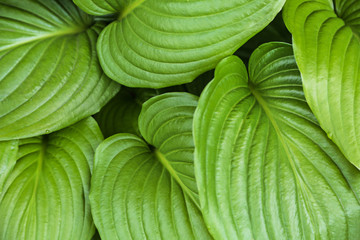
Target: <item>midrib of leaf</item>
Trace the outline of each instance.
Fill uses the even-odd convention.
[[[146,0],[137,0],[135,1],[130,4],[120,12],[120,14],[118,18],[118,20],[122,20],[123,19],[137,7],[145,1]]]
[[[34,181],[34,185],[31,197],[26,209],[26,216],[27,218],[31,211],[31,210],[35,210],[35,206],[34,209],[32,206],[35,200],[35,198],[37,191],[40,179],[44,161],[46,149],[48,144],[48,137],[47,135],[43,135],[42,138],[41,148],[40,150],[38,159],[37,164],[37,168],[34,175],[35,179]]]
[[[154,151],[155,156],[162,164],[181,187],[184,192],[190,197],[195,205],[200,209],[200,207],[198,204],[198,203],[194,197],[192,192],[182,181],[174,169],[166,158],[159,150],[155,148]]]
[[[351,25],[350,27],[355,37],[359,42],[360,44],[360,36],[356,31],[356,29],[355,31]]]
[[[253,86],[250,82],[249,84],[249,88],[251,92],[254,96],[259,104],[262,108],[266,114],[275,130],[280,141],[281,142],[287,156],[289,160],[290,164],[292,168],[295,173],[297,172],[296,169],[295,164],[292,158],[289,150],[284,138],[278,125],[271,112],[271,111],[267,105],[267,103]]]
[[[300,188],[302,194],[305,199],[314,199],[311,192],[301,178],[300,178],[295,165],[294,161],[291,156],[289,148],[279,127],[271,111],[266,102],[262,97],[260,93],[256,90],[252,83],[249,82],[249,88],[251,92],[256,99],[259,104],[264,111],[266,115],[269,119],[271,123],[274,128],[283,148],[285,151],[287,158],[288,159],[296,180],[297,184]],[[304,202],[307,208],[310,215],[312,216],[311,219],[316,219],[313,215],[312,206],[308,203],[310,202],[305,200]],[[316,226],[318,225],[314,222],[312,223]]]
[[[62,29],[58,31],[52,32],[51,33],[38,36],[30,37],[23,41],[18,41],[12,44],[6,46],[2,48],[0,46],[0,51],[4,51],[13,48],[29,43],[36,41],[47,39],[49,38],[62,36],[69,35],[74,35],[82,32],[86,30],[87,28],[82,27],[80,28],[81,27],[77,28]]]

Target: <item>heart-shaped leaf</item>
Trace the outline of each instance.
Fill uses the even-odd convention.
[[[67,128],[48,135],[20,140],[17,146],[12,142],[0,143],[0,170],[3,168],[4,155],[1,154],[5,151],[14,153],[5,156],[5,162],[7,156],[15,156],[15,160],[10,160],[15,163],[15,167],[12,163],[7,166],[4,184],[0,190],[0,239],[61,239],[66,240],[81,239],[90,239],[95,230],[91,215],[88,196],[90,188],[90,178],[95,148],[102,140],[102,135],[94,119],[88,118]]]
[[[96,51],[96,43],[98,35],[102,28],[102,24],[94,22],[93,18],[79,10],[70,0],[55,1],[29,0],[0,0],[0,140],[30,137],[52,132],[70,125],[82,119],[99,111],[102,106],[115,95],[119,88],[118,84],[112,81],[105,76],[98,61]]]
[[[323,0],[289,0],[284,11],[284,19],[290,31],[293,35],[295,55],[303,80],[305,96],[308,103],[318,120],[321,126],[332,140],[336,143],[350,162],[360,169],[360,52],[360,0],[331,1]]]
[[[195,169],[203,215],[213,236],[218,239],[357,239],[360,234],[359,222],[360,216],[360,172],[348,162],[338,149],[321,129],[306,103],[302,89],[302,83],[290,45],[282,43],[268,43],[258,48],[249,59],[249,76],[243,63],[238,57],[232,56],[225,59],[216,67],[214,80],[208,85],[201,96],[194,118],[195,158]]]
[[[99,15],[114,13],[119,13],[118,20],[113,22],[102,31],[97,46],[101,64],[106,74],[111,78],[124,85],[132,87],[143,87],[158,88],[181,84],[193,81],[197,76],[213,68],[224,57],[232,54],[243,44],[254,35],[261,30],[273,19],[283,6],[285,0],[200,0],[128,0],[73,0],[77,5],[90,14]]]
[[[95,223],[102,239],[207,239],[211,238],[206,228],[199,208],[197,188],[194,176],[193,157],[194,147],[192,137],[192,120],[198,98],[188,93],[167,93],[150,99],[144,105],[139,118],[139,128],[146,141],[135,135],[122,133],[113,136],[107,139],[98,147],[95,157],[95,163],[90,195],[92,211]]]

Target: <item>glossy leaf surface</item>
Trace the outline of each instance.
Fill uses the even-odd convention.
[[[0,0],[0,140],[5,140],[30,137],[52,132],[73,124],[78,121],[99,111],[102,106],[115,95],[119,88],[117,84],[106,77],[101,69],[96,52],[96,43],[99,33],[104,26],[100,23],[95,23],[93,18],[79,10],[70,0]]]
[[[350,162],[360,169],[360,50],[360,1],[356,0],[331,1],[321,0],[289,0],[284,11],[285,22],[293,35],[295,54],[296,59],[303,78],[304,90],[307,101],[322,127],[328,135],[339,147]]]
[[[0,239],[62,239],[66,240],[79,239],[90,239],[95,230],[91,215],[89,201],[90,179],[95,149],[102,140],[102,135],[94,119],[88,118],[67,128],[48,135],[20,140],[17,146],[7,146],[13,142],[4,142],[0,144],[0,153],[12,151],[16,154],[5,155],[5,161],[7,156],[15,156],[16,166],[7,165],[5,178],[0,190]],[[0,155],[0,165],[3,170],[4,155]],[[4,175],[0,175],[1,180]]]
[[[219,0],[180,0],[176,1],[162,0],[138,0],[134,1],[120,0],[73,0],[77,5],[87,12],[96,15],[115,13],[119,14],[118,20],[113,22],[102,31],[97,46],[101,64],[106,74],[111,78],[124,85],[131,87],[140,87],[159,88],[191,82],[199,75],[213,68],[223,58],[233,53],[250,38],[265,27],[276,15],[281,9],[285,0],[229,0],[225,1]]]
[[[220,62],[215,71],[215,78],[207,87],[201,96],[194,118],[195,156],[195,169],[203,215],[215,239],[357,239],[360,233],[359,225],[360,213],[360,172],[349,163],[320,127],[305,101],[300,75],[290,45],[281,43],[269,43],[261,46],[251,56],[249,64],[249,74],[240,59],[234,56],[227,58]]]
[[[193,157],[194,147],[192,137],[192,123],[193,115],[197,102],[197,97],[187,93],[168,93],[151,98],[144,105],[139,118],[139,128],[146,141],[135,135],[122,133],[113,136],[105,140],[96,151],[94,172],[90,196],[95,223],[102,239],[211,239],[203,221],[199,206],[197,188],[194,176]]]

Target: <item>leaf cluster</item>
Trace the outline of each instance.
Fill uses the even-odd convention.
[[[109,239],[230,239],[310,239],[357,240],[360,235],[360,107],[360,0],[77,0],[0,0],[0,240],[34,239]]]

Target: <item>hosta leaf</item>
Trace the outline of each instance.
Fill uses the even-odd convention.
[[[16,157],[16,164],[7,176],[0,195],[0,239],[80,239],[90,239],[95,230],[91,216],[88,196],[90,185],[90,177],[95,149],[102,139],[101,133],[94,119],[88,118],[67,128],[51,134],[38,137],[23,139],[19,141]],[[0,152],[4,151],[3,142],[0,146]]]
[[[95,23],[92,17],[82,12],[69,0],[0,0],[0,136],[0,140],[30,137],[52,132],[72,124],[100,110],[103,105],[115,95],[119,88],[117,84],[106,77],[102,71],[97,58],[96,49],[96,43],[98,35],[103,26],[99,23]]]
[[[187,93],[167,93],[150,99],[144,105],[139,118],[139,125],[141,133],[147,142],[135,135],[122,133],[113,136],[107,139],[98,147],[95,157],[95,164],[90,197],[94,220],[102,239],[207,239],[211,238],[204,224],[201,212],[199,211],[197,188],[194,176],[193,157],[194,147],[192,137],[192,120],[194,111],[197,104],[197,97]]]
[[[163,0],[109,0],[105,1],[99,0],[73,0],[77,5],[87,12],[96,15],[115,13],[119,14],[118,20],[107,26],[101,33],[97,46],[101,64],[106,74],[111,78],[124,85],[132,87],[141,87],[160,88],[190,82],[199,75],[213,68],[224,57],[230,55],[250,38],[265,27],[276,15],[286,0],[229,0],[225,1],[219,0],[179,0],[175,1]]]
[[[303,95],[301,80],[290,45],[279,43],[269,43],[262,46],[253,53],[249,63],[249,77],[244,65],[240,59],[234,56],[229,57],[220,62],[215,71],[215,78],[202,93],[194,118],[195,156],[195,169],[203,215],[213,236],[218,239],[357,239],[360,233],[359,223],[360,217],[360,172],[350,164],[319,126],[315,118],[308,107]]]
[[[321,126],[332,140],[337,144],[349,161],[360,169],[360,107],[360,60],[360,1],[356,0],[331,1],[321,0],[289,0],[284,13],[285,21],[289,29],[293,33],[295,55],[303,80],[305,95],[309,105],[317,118]]]
[[[16,157],[18,149],[18,143],[17,139],[12,141],[0,142],[0,196],[2,193],[2,191],[5,180],[13,168],[16,163]]]

